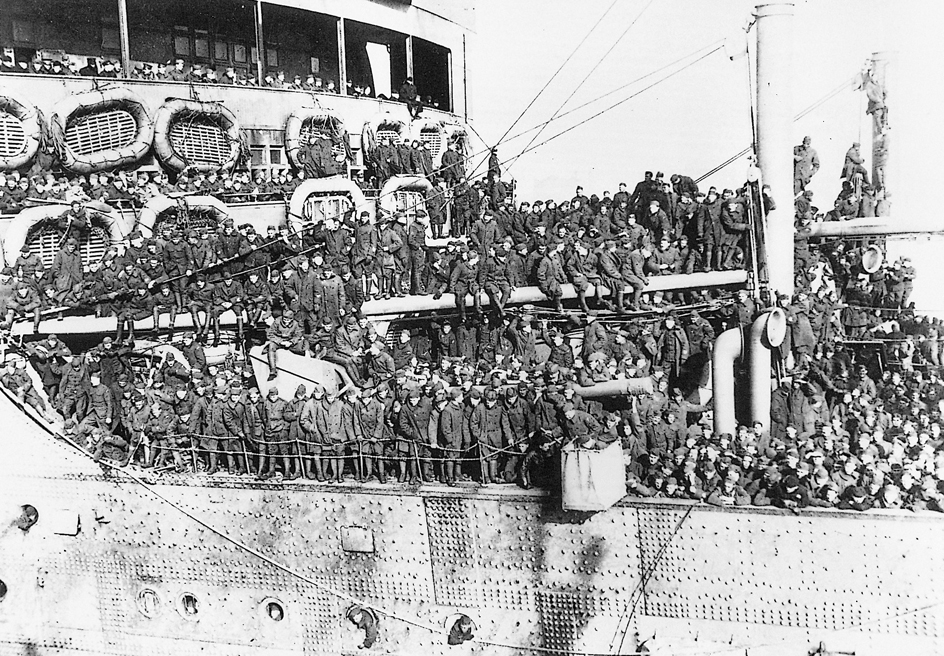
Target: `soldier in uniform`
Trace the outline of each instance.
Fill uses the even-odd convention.
[[[505,248],[498,248],[494,255],[488,258],[485,263],[483,272],[484,288],[490,300],[491,305],[496,315],[500,317],[504,315],[504,308],[510,297],[513,287],[508,278],[507,272],[508,262]]]
[[[262,480],[276,475],[276,457],[281,453],[282,459],[283,471],[288,478],[291,471],[289,459],[286,454],[289,426],[286,416],[287,402],[280,398],[276,386],[269,389],[262,408],[263,432],[263,439],[260,449],[258,476]]]
[[[24,243],[20,249],[20,253],[15,262],[13,269],[13,275],[20,279],[24,279],[32,277],[35,271],[43,271],[44,267],[40,255],[32,252],[28,243]]]
[[[414,221],[408,229],[407,242],[409,249],[409,273],[411,294],[420,295],[426,295],[425,277],[427,254],[426,233],[428,218],[427,213],[422,210],[418,210]]]
[[[538,266],[538,287],[549,299],[553,301],[558,312],[563,312],[562,300],[563,292],[561,287],[567,280],[561,261],[561,254],[565,245],[560,242],[549,248],[547,253]]]
[[[163,252],[163,264],[165,274],[169,277],[177,307],[177,311],[183,312],[183,295],[187,282],[187,276],[192,275],[194,265],[192,252],[188,243],[183,240],[181,232],[176,230],[171,235],[170,242],[165,245]]]
[[[279,320],[273,322],[267,331],[267,337],[266,350],[270,372],[268,380],[271,381],[276,379],[278,375],[277,364],[277,348],[285,349],[299,355],[304,355],[307,349],[307,342],[300,326],[294,317],[294,312],[290,309],[286,309]]]
[[[153,319],[153,330],[156,335],[159,330],[159,319],[160,315],[165,313],[169,314],[169,324],[168,329],[170,337],[173,337],[178,305],[178,301],[171,289],[170,283],[161,283],[159,293],[154,295],[149,298],[149,302],[151,310],[151,315]]]
[[[469,446],[469,434],[464,411],[463,396],[461,388],[453,388],[450,393],[450,398],[447,404],[440,410],[438,438],[443,460],[443,474],[446,485],[455,486],[457,477],[460,472],[460,460],[466,452]]]
[[[324,481],[327,471],[322,462],[322,455],[330,459],[335,468],[333,473],[339,480],[340,463],[334,462],[334,448],[331,442],[332,423],[331,419],[332,401],[327,398],[324,388],[316,384],[311,398],[306,401],[299,419],[300,423],[306,434],[305,450],[304,454],[309,457],[302,459],[306,477],[310,479],[314,477],[320,482]]]
[[[242,284],[234,279],[232,275],[224,272],[222,282],[215,284],[212,297],[213,301],[213,312],[212,316],[214,336],[214,346],[218,346],[220,341],[220,316],[223,312],[230,311],[234,313],[237,324],[237,339],[240,344],[243,340],[243,325],[245,308],[244,301],[244,294]]]
[[[209,325],[215,321],[214,294],[214,285],[208,282],[205,274],[199,273],[196,277],[196,281],[190,285],[188,289],[189,309],[197,339],[205,341]],[[200,312],[204,313],[204,323],[200,322]]]
[[[418,462],[420,455],[419,450],[421,445],[426,443],[428,428],[432,411],[432,403],[430,399],[423,396],[418,389],[413,389],[408,394],[407,403],[402,406],[398,419],[398,427],[400,438],[398,442],[398,454],[399,482],[405,482],[409,472],[409,483],[416,484],[420,479],[422,473]]]
[[[354,405],[354,419],[356,446],[359,452],[359,456],[355,461],[359,482],[366,482],[373,475],[374,463],[376,462],[378,480],[382,483],[386,482],[385,472],[381,458],[383,454],[384,422],[384,405],[374,397],[374,389],[369,388],[364,391],[360,399],[361,403]]]
[[[478,445],[483,466],[482,479],[484,484],[496,483],[501,482],[499,457],[502,449],[508,445],[513,439],[510,425],[502,407],[498,402],[497,390],[487,389],[484,395],[485,402],[477,405],[471,414],[469,421],[470,440]]]
[[[33,319],[33,333],[38,335],[41,316],[41,300],[37,291],[25,282],[20,282],[11,298],[7,301],[7,313],[5,325],[11,327],[15,318],[25,319],[31,315]]]
[[[481,302],[479,294],[481,287],[481,273],[479,267],[479,254],[475,251],[469,251],[467,257],[459,259],[452,271],[450,278],[450,289],[455,295],[456,303],[460,316],[460,321],[464,321],[466,316],[466,294],[472,294],[474,302],[474,310],[477,314],[481,314]]]

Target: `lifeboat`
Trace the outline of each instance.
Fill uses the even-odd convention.
[[[38,151],[42,133],[42,123],[38,109],[34,106],[18,100],[10,96],[0,96],[0,170],[7,171],[22,167],[30,163]]]
[[[384,184],[379,195],[380,209],[390,215],[398,211],[406,213],[408,217],[412,218],[418,209],[426,210],[426,199],[433,190],[433,186],[426,177],[415,175],[396,175],[388,179]]]
[[[16,260],[24,243],[28,243],[33,251],[40,254],[44,267],[49,267],[62,245],[62,234],[52,226],[54,221],[71,208],[68,204],[40,206],[24,209],[13,218],[6,232],[3,244],[3,251],[7,265],[12,266]],[[91,202],[84,205],[91,218],[92,230],[79,242],[79,251],[84,265],[89,265],[100,261],[108,247],[121,245],[126,237],[125,223],[120,213],[115,209],[103,203]]]
[[[319,222],[326,218],[341,218],[348,210],[358,214],[362,211],[369,211],[373,217],[372,207],[357,184],[344,176],[331,176],[333,177],[306,180],[295,189],[289,201],[289,223],[292,231],[299,231],[312,222]]]
[[[284,147],[291,164],[296,168],[303,168],[303,164],[298,161],[297,156],[300,148],[306,143],[311,134],[321,134],[331,139],[333,144],[332,151],[335,156],[344,155],[345,159],[351,160],[350,148],[346,129],[343,120],[337,116],[318,109],[301,109],[290,114],[285,125]]]
[[[239,160],[242,145],[238,121],[231,111],[219,103],[195,101],[180,99],[167,99],[155,114],[153,144],[155,155],[166,168],[179,172],[184,170],[204,172],[227,170],[233,168]]]
[[[407,122],[396,118],[391,114],[385,113],[376,116],[364,123],[362,130],[362,145],[364,160],[368,161],[374,149],[379,145],[383,138],[389,138],[392,144],[407,142],[410,138],[410,130]]]
[[[150,148],[153,137],[153,125],[143,101],[130,90],[118,86],[102,90],[79,93],[65,98],[55,105],[50,123],[61,163],[67,169],[80,175],[132,164],[145,156]]]
[[[418,119],[411,124],[412,138],[426,144],[431,156],[434,170],[440,168],[443,154],[447,149],[448,135],[444,122],[432,119]]]
[[[183,196],[192,215],[188,226],[166,225],[167,211],[176,208],[178,199],[160,195],[150,199],[140,211],[135,227],[140,230],[145,238],[155,236],[166,237],[165,233],[172,227],[183,227],[184,229],[199,228],[210,225],[215,229],[229,214],[228,207],[220,200],[211,196]]]

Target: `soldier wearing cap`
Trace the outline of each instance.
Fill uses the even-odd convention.
[[[294,317],[294,312],[290,309],[285,309],[282,314],[281,318],[273,322],[267,330],[267,341],[266,345],[268,364],[270,370],[269,381],[275,380],[278,375],[277,362],[277,350],[282,348],[298,355],[304,355],[307,349],[307,341],[300,326]]]
[[[418,483],[422,474],[419,462],[421,445],[426,444],[433,405],[431,399],[424,397],[418,389],[413,389],[408,394],[406,403],[401,407],[397,422],[399,437],[397,446],[398,454],[399,482],[406,482],[408,475],[410,484]]]
[[[214,335],[214,346],[218,346],[220,339],[220,315],[225,312],[230,311],[235,315],[237,327],[237,343],[243,343],[243,327],[245,308],[243,285],[228,273],[224,273],[222,282],[215,283],[213,293],[213,314],[212,318]]]
[[[504,409],[498,402],[497,390],[487,389],[484,395],[484,403],[479,403],[472,412],[469,421],[470,442],[478,445],[483,465],[482,476],[482,483],[487,484],[504,482],[500,474],[500,460],[502,449],[506,447],[516,439],[513,433]]]
[[[363,393],[359,403],[355,403],[353,411],[354,438],[356,442],[353,448],[357,449],[357,456],[355,460],[355,468],[359,482],[367,482],[374,473],[374,466],[376,462],[377,476],[380,483],[386,483],[386,474],[382,459],[385,427],[384,422],[385,409],[383,403],[374,397],[374,388],[367,388]]]
[[[315,385],[312,396],[308,399],[303,407],[299,420],[304,436],[300,441],[303,467],[305,476],[310,479],[315,478],[320,482],[325,480],[326,470],[322,461],[322,456],[335,464],[334,476],[340,481],[341,458],[334,462],[335,450],[330,436],[333,430],[331,416],[333,403],[327,396],[324,388],[320,385]]]
[[[415,220],[408,229],[407,238],[407,243],[409,247],[409,265],[410,289],[412,294],[421,295],[427,295],[425,282],[427,254],[426,234],[428,219],[427,212],[421,209],[416,212]]]
[[[291,419],[287,416],[289,403],[279,397],[278,388],[273,386],[268,391],[262,407],[262,419],[264,428],[263,443],[260,447],[260,453],[258,475],[259,479],[266,479],[276,475],[276,458],[280,455],[283,472],[286,478],[297,478],[297,473],[293,473],[293,467],[288,435]]]
[[[91,228],[90,215],[79,200],[73,200],[70,205],[70,209],[59,216],[56,220],[56,227],[63,239],[74,238],[78,241],[85,237],[89,232]]]
[[[223,230],[216,242],[216,259],[222,261],[227,261],[223,270],[233,273],[241,272],[243,267],[241,262],[235,261],[229,261],[241,254],[248,253],[249,248],[244,236],[235,229],[234,219],[228,218],[223,221]]]
[[[24,242],[20,249],[20,253],[15,262],[13,268],[13,275],[21,279],[32,277],[35,271],[43,271],[44,267],[40,255],[32,252],[29,244]]]
[[[171,234],[170,240],[163,249],[163,264],[165,273],[169,277],[179,313],[183,311],[183,296],[187,283],[187,277],[192,275],[194,269],[193,254],[188,243],[183,240],[183,236],[179,230],[175,230]],[[186,202],[184,198],[178,198],[178,205]]]
[[[195,332],[199,340],[205,341],[208,329],[215,318],[215,310],[213,301],[214,295],[214,285],[208,282],[205,273],[198,273],[195,281],[188,288],[188,304]],[[204,316],[204,320],[201,324],[200,317],[201,311]]]
[[[470,293],[473,297],[475,313],[480,314],[481,301],[479,292],[481,288],[482,272],[479,266],[479,254],[475,251],[470,251],[466,257],[460,258],[452,271],[450,278],[450,290],[455,294],[456,306],[460,315],[460,321],[464,321],[466,316],[466,295]]]

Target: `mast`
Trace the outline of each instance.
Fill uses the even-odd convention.
[[[792,295],[794,282],[793,257],[794,211],[792,121],[793,121],[791,72],[794,4],[790,2],[770,2],[757,5],[755,14],[757,49],[757,120],[758,162],[765,184],[769,184],[776,208],[767,213],[764,237],[770,288],[772,292]]]
[[[893,52],[875,52],[872,56],[869,76],[864,85],[868,100],[867,114],[872,117],[872,181],[875,188],[880,189],[883,196],[887,195],[890,190],[888,186],[887,165],[891,138],[888,117],[888,109],[886,104],[888,69],[893,62]],[[887,203],[882,203],[880,207],[887,207]]]

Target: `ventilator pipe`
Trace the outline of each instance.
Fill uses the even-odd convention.
[[[902,217],[894,220],[888,217],[873,218],[852,219],[845,221],[827,221],[811,224],[806,228],[796,232],[795,239],[812,238],[832,238],[881,236],[940,233],[944,232],[944,220],[937,217]]]
[[[654,393],[654,384],[651,377],[640,378],[618,379],[603,382],[590,386],[575,386],[574,390],[577,395],[583,398],[600,398],[626,396],[635,396],[648,395]],[[496,388],[503,393],[509,388],[518,386],[514,384],[506,384]],[[495,389],[485,385],[477,385],[472,387],[483,393],[487,389]]]
[[[729,433],[735,434],[737,426],[735,411],[735,361],[741,357],[743,349],[743,336],[741,328],[737,327],[725,331],[717,337],[712,355],[713,403],[713,426],[715,434]]]
[[[625,396],[653,395],[654,385],[651,377],[633,378],[617,379],[603,382],[590,386],[575,386],[575,393],[584,398],[597,398]]]
[[[785,337],[787,325],[785,312],[779,308],[775,308],[758,316],[751,326],[748,344],[750,402],[750,416],[752,424],[759,422],[765,430],[769,429],[770,423],[771,391],[771,349],[781,345]]]
[[[651,277],[644,291],[648,293],[662,291],[743,286],[747,280],[747,272],[743,270],[731,270],[684,274],[677,274]],[[444,294],[440,299],[434,299],[431,295],[368,301],[363,304],[361,310],[364,315],[391,315],[412,312],[452,309],[456,307],[454,294]],[[544,302],[549,300],[537,287],[529,286],[516,289],[511,294],[508,304],[518,304]],[[572,299],[578,297],[572,284],[563,284],[562,289],[564,299]],[[586,297],[591,299],[596,289],[591,284],[586,291]],[[489,299],[485,293],[479,294],[483,306],[489,304]],[[469,294],[466,305],[470,308],[473,304],[473,298]],[[601,296],[609,295],[608,290],[601,289]]]

